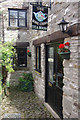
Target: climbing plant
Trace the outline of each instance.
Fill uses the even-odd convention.
[[[12,67],[13,57],[15,53],[15,50],[11,42],[6,42],[4,43],[0,42],[0,68],[3,68],[2,69],[2,71],[0,71],[1,73],[0,73],[2,77],[0,77],[0,83],[1,85],[1,81],[4,76],[2,73],[3,69],[4,67],[4,70],[10,73],[10,72],[14,72],[13,65]],[[4,73],[5,73],[5,72],[4,71]],[[1,69],[0,69],[0,70],[1,70]]]
[[[2,47],[2,60],[1,65],[4,66],[5,66],[6,70],[9,72],[13,72],[14,71],[12,66],[12,62],[14,54],[14,48],[11,42],[7,42],[3,44]]]

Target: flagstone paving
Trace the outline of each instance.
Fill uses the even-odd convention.
[[[1,105],[2,112],[1,113],[1,118],[52,118],[54,119],[47,109],[46,109],[44,105],[38,98],[33,91],[31,92],[22,92],[16,87],[14,88],[10,88],[9,93],[9,95],[4,98]]]

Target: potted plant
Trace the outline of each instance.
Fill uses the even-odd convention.
[[[19,82],[20,90],[26,92],[27,91],[28,92],[33,90],[33,78],[32,73],[23,73],[23,76],[19,78]]]
[[[28,49],[27,52],[27,53],[29,57],[31,57],[31,53]]]
[[[60,44],[58,50],[58,54],[61,55],[62,58],[65,59],[70,59],[70,49],[69,51],[70,44],[71,43],[67,42],[64,44]]]

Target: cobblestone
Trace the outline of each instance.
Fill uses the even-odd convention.
[[[6,117],[7,118],[13,118],[14,115],[14,118],[17,118],[21,116],[21,118],[53,118],[53,120],[54,120],[53,116],[50,114],[48,110],[47,110],[42,102],[43,101],[40,101],[33,91],[31,92],[22,92],[16,87],[12,87],[14,88],[10,88],[9,91],[9,95],[4,97],[4,98],[1,104],[2,111],[1,115],[1,119]]]

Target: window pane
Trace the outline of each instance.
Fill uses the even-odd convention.
[[[10,19],[10,26],[15,27],[17,27],[17,19]]]
[[[17,66],[22,67],[26,67],[27,65],[27,48],[18,48],[16,49],[17,53],[17,64],[15,63]]]
[[[19,26],[25,26],[25,20],[19,20]]]
[[[10,18],[17,18],[18,16],[17,11],[11,10],[10,11]]]
[[[39,47],[37,47],[37,69],[39,69]]]
[[[19,12],[19,18],[25,18],[25,12]]]
[[[37,47],[36,50],[36,69],[39,70],[40,70],[40,47]]]
[[[54,48],[53,47],[49,47],[48,52],[48,66],[49,70],[48,77],[49,82],[52,83],[54,82],[53,76],[54,70],[53,72],[54,61],[53,57],[54,59]]]

